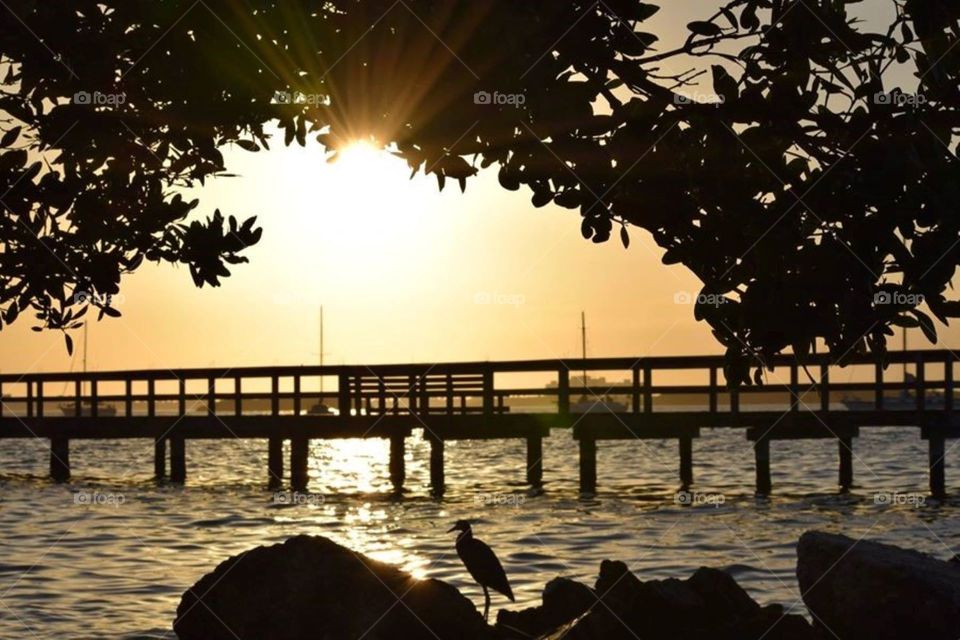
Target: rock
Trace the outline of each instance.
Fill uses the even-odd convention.
[[[501,610],[498,614],[496,627],[506,637],[529,638],[542,636],[572,621],[588,611],[590,607],[598,602],[596,595],[590,587],[567,578],[558,577],[548,582],[543,591],[541,606],[517,611]]]
[[[841,640],[892,640],[906,638],[922,638],[926,640],[956,640],[960,635],[960,566],[917,552],[875,542],[854,540],[845,536],[809,531],[799,540],[797,574],[804,602],[817,621]]]
[[[705,637],[716,638],[721,631],[730,629],[735,631],[760,612],[761,608],[727,573],[714,569],[700,568],[686,581],[671,579],[642,582],[631,573],[623,563],[606,561],[602,565],[596,589],[609,608],[607,612],[613,623],[608,627],[629,627],[630,631],[644,638]]]
[[[298,536],[276,545],[256,548],[228,559],[185,592],[178,608],[174,629],[181,640],[230,640],[260,638],[275,640],[315,640],[321,638],[364,638],[368,640],[402,638],[431,640],[492,638],[494,634],[472,602],[463,596],[452,586],[438,580],[419,580],[393,566],[373,560],[322,537]]]
[[[594,600],[592,606],[575,608],[571,602],[569,615],[549,618],[550,623],[561,622],[548,633],[540,626],[517,627],[530,636],[540,632],[542,638],[573,640],[635,640],[640,637],[646,640],[739,640],[762,637],[766,640],[820,640],[819,636],[806,620],[798,615],[785,615],[781,606],[760,607],[736,582],[730,575],[715,569],[701,568],[686,580],[669,579],[643,582],[632,573],[623,562],[606,560],[602,564],[594,592],[589,594]],[[519,621],[545,624],[548,618],[542,614],[550,597],[544,593],[544,607],[517,613],[502,612],[497,624]],[[578,595],[575,603],[586,604],[586,598]],[[565,584],[565,588],[572,594],[575,587]]]

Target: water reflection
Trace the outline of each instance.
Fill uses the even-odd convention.
[[[29,628],[60,638],[164,636],[168,631],[182,591],[229,556],[259,544],[273,544],[300,533],[324,535],[382,561],[395,563],[419,577],[437,577],[451,582],[481,605],[483,594],[464,571],[447,530],[456,519],[473,519],[476,534],[494,547],[509,574],[520,608],[537,603],[544,583],[559,574],[592,581],[603,558],[623,559],[643,578],[683,576],[702,564],[728,568],[759,601],[795,603],[794,544],[804,529],[817,528],[880,539],[949,557],[960,542],[960,532],[950,524],[959,502],[877,503],[882,491],[926,495],[926,449],[913,430],[887,429],[866,432],[856,443],[855,488],[848,496],[836,492],[836,447],[831,443],[776,443],[773,448],[774,497],[754,498],[752,454],[741,433],[707,429],[695,445],[695,492],[724,495],[723,502],[678,503],[676,443],[603,443],[598,452],[600,495],[590,500],[577,499],[577,447],[564,431],[545,442],[545,487],[541,495],[524,485],[525,452],[520,442],[452,442],[447,445],[447,494],[441,502],[429,497],[428,445],[418,437],[407,442],[407,493],[393,497],[387,469],[388,444],[380,441],[314,442],[311,448],[311,501],[282,504],[266,488],[266,444],[262,442],[189,442],[187,487],[157,486],[152,479],[152,446],[137,442],[74,443],[74,482],[56,486],[45,479],[46,448],[43,442],[0,443],[3,554],[0,558],[0,637],[30,637]],[[125,496],[122,504],[77,504],[74,496],[81,491]],[[956,469],[960,450],[950,451],[947,467]]]

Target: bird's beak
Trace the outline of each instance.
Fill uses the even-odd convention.
[[[451,528],[446,532],[448,533],[453,532],[457,530],[457,527],[455,526]]]

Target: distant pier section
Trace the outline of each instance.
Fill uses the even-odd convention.
[[[543,483],[545,439],[572,436],[579,444],[580,491],[593,494],[598,484],[597,449],[604,440],[677,440],[679,485],[694,485],[694,444],[703,428],[742,429],[754,453],[757,493],[771,493],[771,442],[786,439],[835,440],[838,453],[838,487],[852,487],[854,442],[864,428],[891,426],[913,427],[927,444],[931,495],[944,496],[946,440],[960,436],[960,420],[954,411],[954,382],[958,356],[947,349],[888,352],[886,368],[869,356],[852,356],[842,368],[823,356],[777,357],[764,385],[728,387],[723,376],[725,360],[720,356],[651,357],[418,364],[253,367],[63,373],[3,374],[0,378],[0,438],[39,438],[49,441],[50,475],[60,482],[70,478],[70,441],[78,439],[145,439],[154,449],[155,477],[175,482],[187,481],[186,447],[194,439],[265,439],[267,450],[267,480],[270,487],[307,490],[310,439],[381,438],[390,440],[389,476],[398,491],[405,484],[405,441],[417,429],[430,444],[430,482],[434,494],[442,494],[445,482],[444,443],[451,440],[518,439],[527,443],[526,481],[535,487]],[[284,440],[290,441],[289,476],[285,474]]]

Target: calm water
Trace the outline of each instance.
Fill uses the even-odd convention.
[[[167,638],[182,591],[228,556],[256,545],[274,543],[298,533],[321,534],[416,573],[450,580],[482,606],[482,596],[466,579],[446,530],[456,518],[475,519],[475,533],[495,547],[506,567],[521,607],[537,603],[544,582],[562,574],[592,582],[602,558],[623,559],[643,578],[684,576],[701,564],[727,568],[761,602],[796,603],[794,542],[805,529],[816,528],[879,539],[927,551],[944,558],[960,550],[960,530],[953,524],[960,502],[918,504],[926,490],[926,447],[914,429],[864,429],[856,445],[856,490],[849,496],[836,495],[836,445],[826,442],[773,443],[775,497],[766,501],[753,498],[753,457],[742,431],[705,430],[695,445],[695,473],[701,504],[686,506],[676,504],[676,442],[601,443],[598,463],[600,492],[595,500],[577,499],[577,454],[568,432],[558,430],[545,444],[545,492],[529,496],[523,483],[524,447],[520,442],[447,443],[447,496],[440,502],[428,497],[427,444],[415,438],[407,446],[408,491],[401,500],[389,498],[386,442],[313,443],[311,497],[307,504],[280,505],[264,487],[267,443],[260,441],[188,442],[188,486],[157,486],[152,480],[152,445],[145,441],[71,442],[74,479],[68,486],[47,482],[45,442],[0,441],[0,638]],[[960,450],[948,452],[948,482],[956,493]],[[892,504],[876,504],[876,492],[901,491]],[[89,498],[102,504],[78,504]],[[495,597],[494,609],[506,602]]]

